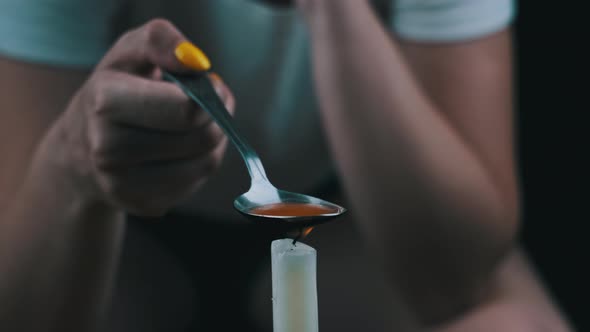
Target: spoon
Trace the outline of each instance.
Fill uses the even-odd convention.
[[[173,74],[163,70],[163,78],[178,85],[184,92],[188,96],[210,115],[222,129],[235,146],[244,160],[251,178],[250,190],[234,199],[234,208],[242,214],[258,222],[269,222],[292,228],[297,228],[301,229],[325,222],[346,212],[346,209],[336,204],[311,196],[278,189],[269,181],[259,156],[254,150],[238,132],[233,123],[233,119],[218,96],[206,72],[196,73],[188,75]]]

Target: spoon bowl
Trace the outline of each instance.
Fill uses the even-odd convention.
[[[269,183],[254,186],[247,192],[238,197],[234,201],[234,206],[237,211],[254,221],[277,224],[279,223],[284,226],[303,227],[308,227],[323,223],[341,215],[346,212],[346,209],[336,204],[311,196],[277,189]],[[298,206],[310,207],[319,213],[310,213],[304,214],[296,212]],[[278,206],[283,208],[280,214],[271,214],[263,212]]]
[[[218,96],[206,73],[198,73],[191,75],[172,74],[164,71],[163,78],[178,85],[186,94],[212,117],[234,144],[245,162],[251,178],[251,187],[247,192],[237,197],[234,201],[235,209],[253,221],[268,223],[279,224],[283,227],[300,229],[322,223],[339,216],[346,212],[345,208],[338,205],[312,196],[281,190],[274,187],[268,179],[261,161],[256,152],[237,131],[233,123],[233,119]]]

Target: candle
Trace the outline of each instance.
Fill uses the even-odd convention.
[[[272,242],[271,247],[272,273],[273,324],[273,332],[318,332],[318,322],[316,274],[316,249],[300,242],[293,244],[293,239],[280,239]]]

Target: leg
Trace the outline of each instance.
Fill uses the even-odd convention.
[[[147,233],[137,223],[129,223],[127,230],[123,251],[121,256],[110,308],[105,326],[100,331],[119,332],[185,332],[192,319],[193,313],[197,311],[196,290],[190,277],[178,259]]]
[[[573,330],[568,324],[551,300],[522,252],[516,251],[508,257],[498,272],[498,281],[499,287],[497,296],[488,303],[484,303],[456,321],[437,329],[436,332],[458,332],[479,331],[484,332],[505,331],[540,332],[544,331],[551,332],[564,332]]]
[[[528,332],[537,331],[559,332],[571,330],[551,301],[522,254],[516,251],[499,266],[497,280],[498,292],[488,303],[484,303],[464,314],[464,316],[444,326],[428,329],[419,327],[419,323],[405,310],[363,246],[360,236],[352,219],[348,217],[333,224],[328,224],[317,227],[305,242],[316,248],[318,252],[318,288],[320,328],[325,331],[422,331],[427,330],[439,332],[506,331]],[[267,332],[272,330],[272,315],[270,266],[260,272],[259,284],[253,288],[253,300],[251,308],[259,323]]]
[[[345,332],[350,331],[411,331],[411,322],[395,299],[382,276],[378,271],[363,247],[361,240],[351,218],[347,216],[333,223],[318,226],[303,242],[316,248],[318,257],[318,293],[320,330]],[[257,284],[252,290],[252,313],[265,331],[272,331],[271,274],[269,263],[260,273]]]
[[[130,220],[113,295],[112,305],[104,331],[147,332],[226,331],[260,331],[252,326],[251,319],[247,314],[247,303],[245,299],[254,271],[259,270],[260,262],[269,254],[267,250],[274,235],[262,230],[256,229],[245,223],[239,227],[209,220],[200,220],[196,217],[169,216],[158,220]]]

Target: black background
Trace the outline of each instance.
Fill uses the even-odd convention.
[[[583,58],[582,52],[589,40],[584,17],[589,12],[582,10],[580,3],[548,1],[520,1],[516,27],[518,100],[517,106],[520,171],[523,191],[524,217],[521,237],[540,273],[563,309],[580,331],[590,331],[588,280],[585,276],[588,263],[590,234],[582,231],[590,221],[586,207],[588,198],[587,173],[590,169],[583,162],[590,154],[585,133],[589,123],[582,120],[588,111],[587,101],[587,58]]]

